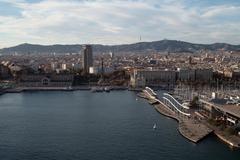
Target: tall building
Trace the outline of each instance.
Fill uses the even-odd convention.
[[[88,73],[89,73],[89,68],[93,66],[93,56],[92,49],[91,45],[84,45],[82,49],[82,66],[85,72]]]

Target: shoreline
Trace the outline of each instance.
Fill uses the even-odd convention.
[[[94,87],[103,87],[101,86],[76,86],[72,87],[19,87],[8,89],[3,90],[1,93],[1,95],[7,93],[18,93],[30,91],[32,92],[37,91],[78,91],[80,90],[85,91],[89,91]],[[110,88],[111,91],[118,90],[131,90],[127,87],[123,86],[110,86],[111,90]],[[134,91],[133,89],[132,91]]]
[[[231,142],[221,135],[220,133],[214,132],[215,135],[223,142],[229,145],[234,148],[239,148],[239,146]]]

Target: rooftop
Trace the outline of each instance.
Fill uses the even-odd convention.
[[[223,112],[230,114],[238,118],[240,118],[240,106],[228,104],[226,104],[226,100],[224,99],[216,99],[212,100],[208,102],[204,100],[201,101],[203,102],[214,105],[214,107],[218,109]]]
[[[216,106],[216,108],[220,109],[220,110],[230,114],[238,118],[240,118],[240,106],[234,105],[223,105],[219,106]]]

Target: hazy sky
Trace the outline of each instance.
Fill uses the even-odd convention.
[[[53,44],[57,43],[64,44],[92,43],[111,44],[133,43],[138,42],[141,34],[142,41],[151,41],[165,39],[169,39],[180,40],[198,43],[204,43],[225,42],[235,44],[240,44],[240,0],[0,0],[0,48],[16,45],[21,43],[48,44]]]

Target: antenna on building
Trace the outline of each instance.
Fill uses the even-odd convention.
[[[140,34],[140,39],[139,39],[141,43],[142,38]]]

